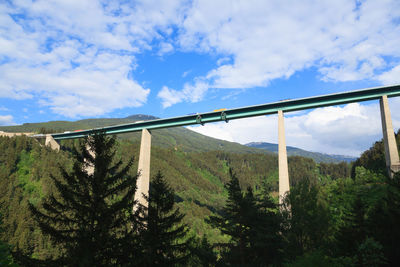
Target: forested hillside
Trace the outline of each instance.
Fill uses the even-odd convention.
[[[227,192],[224,186],[229,180],[228,169],[232,168],[237,174],[243,188],[251,187],[258,193],[267,182],[275,193],[278,188],[277,156],[267,154],[238,154],[221,151],[195,152],[188,152],[177,149],[168,149],[154,146],[152,150],[151,173],[155,174],[159,169],[163,172],[167,180],[176,193],[176,201],[185,215],[185,220],[191,227],[192,233],[201,236],[205,233],[212,242],[225,239],[202,220],[220,209],[225,203]],[[59,175],[58,165],[67,166],[71,165],[68,147],[72,145],[73,141],[64,141],[62,150],[57,152],[41,145],[34,139],[23,136],[11,138],[5,137],[0,138],[1,159],[0,172],[2,213],[4,226],[7,230],[2,238],[9,243],[29,252],[39,254],[44,253],[46,243],[38,232],[33,230],[32,221],[26,209],[28,202],[37,203],[54,188],[49,180],[49,175]],[[326,165],[318,165],[310,159],[298,157],[289,157],[289,164],[291,179],[291,183],[295,184],[304,177],[310,177],[321,180],[326,179],[319,174],[321,167],[326,173]],[[118,149],[119,156],[126,162],[132,157],[136,158],[133,170],[137,168],[137,163],[139,144],[126,140],[121,140]],[[348,168],[347,164],[343,165],[344,174]]]
[[[391,182],[385,178],[386,172],[382,142],[377,142],[357,160],[353,167],[346,163],[316,163],[311,159],[296,156],[289,158],[289,173],[292,190],[281,209],[264,209],[262,205],[276,205],[278,184],[277,156],[273,154],[241,153],[233,153],[222,150],[191,152],[180,146],[152,146],[151,165],[152,180],[159,170],[175,193],[175,202],[185,216],[183,220],[188,224],[189,232],[187,236],[203,237],[214,246],[214,252],[219,254],[220,261],[227,262],[247,259],[244,253],[242,259],[235,259],[233,254],[238,239],[231,235],[236,231],[221,232],[223,225],[209,222],[207,218],[218,216],[227,216],[226,204],[228,200],[233,201],[232,194],[239,196],[231,190],[249,190],[242,196],[252,203],[262,203],[257,213],[275,210],[271,215],[283,213],[273,221],[280,219],[282,223],[274,224],[283,239],[278,242],[279,246],[273,249],[283,252],[273,256],[274,262],[281,264],[285,262],[292,266],[332,265],[339,266],[348,266],[352,264],[363,266],[373,263],[395,266],[399,253],[395,245],[400,234],[390,229],[395,229],[400,221],[399,213],[400,189],[396,178]],[[56,257],[61,253],[38,228],[28,209],[28,203],[39,205],[55,188],[50,175],[63,179],[58,166],[72,170],[73,157],[70,151],[75,141],[64,141],[60,152],[54,151],[31,138],[22,136],[12,138],[0,137],[0,212],[2,216],[2,227],[1,240],[16,250],[37,259]],[[131,175],[136,173],[139,144],[133,140],[123,138],[118,141],[117,156],[126,164],[133,156],[135,160]],[[229,173],[230,168],[238,179],[239,188],[233,188],[233,180]],[[268,202],[267,196],[272,196],[272,202]],[[285,212],[289,207],[291,216]]]

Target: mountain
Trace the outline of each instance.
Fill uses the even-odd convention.
[[[183,127],[152,130],[152,145],[157,147],[170,148],[186,152],[201,152],[217,150],[222,150],[226,152],[241,153],[260,153],[267,154],[272,152],[256,148],[249,147],[233,142],[225,141],[209,137],[203,135],[187,129]],[[39,132],[44,131],[48,133],[55,132],[59,132],[88,129],[128,123],[137,121],[157,119],[157,117],[140,114],[126,117],[127,118],[111,118],[89,119],[74,121],[54,121],[38,123],[25,123],[21,125],[13,126],[4,126],[0,127],[0,131],[11,132]],[[119,138],[136,142],[140,142],[140,132],[119,134]]]
[[[287,146],[287,152],[288,156],[300,156],[314,159],[318,163],[322,162],[327,163],[338,163],[343,161],[347,162],[351,162],[356,160],[357,158],[341,155],[333,155],[316,152],[312,152],[308,151],[295,147]],[[256,148],[263,149],[274,153],[278,153],[278,144],[274,144],[265,142],[253,142],[246,144],[246,146]]]
[[[164,148],[172,148],[186,152],[201,152],[218,150],[222,150],[226,152],[241,153],[277,153],[278,149],[278,145],[264,142],[254,142],[244,145],[236,143],[217,139],[200,134],[182,127],[162,129],[152,131],[152,145]],[[88,119],[73,121],[54,121],[38,123],[24,123],[23,125],[11,126],[4,126],[0,127],[0,131],[11,132],[39,132],[45,130],[48,132],[59,132],[88,129],[108,126],[135,122],[138,121],[158,119],[154,116],[141,114],[137,114],[122,118],[110,118]],[[357,160],[353,157],[340,155],[332,155],[308,151],[295,147],[287,146],[288,156],[301,156],[314,159],[317,163],[321,162],[328,163],[349,162]],[[134,133],[120,134],[119,138],[126,139],[136,142],[140,142],[140,133]]]

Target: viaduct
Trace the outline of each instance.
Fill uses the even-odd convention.
[[[290,191],[284,125],[284,113],[321,107],[373,100],[379,100],[380,106],[383,135],[387,170],[390,177],[400,170],[400,166],[399,155],[396,143],[388,102],[388,97],[393,97],[400,96],[400,85],[392,85],[345,92],[291,100],[285,100],[277,102],[245,107],[177,117],[138,122],[92,129],[76,132],[41,135],[34,135],[31,137],[41,138],[46,137],[45,144],[54,149],[59,149],[60,147],[57,141],[67,139],[81,138],[100,131],[106,134],[115,134],[141,131],[142,135],[141,140],[138,171],[140,175],[137,182],[137,191],[134,199],[143,205],[147,206],[147,201],[143,198],[143,194],[148,195],[149,190],[150,172],[151,130],[166,128],[208,123],[222,121],[228,122],[229,120],[273,114],[278,114],[278,142],[279,152],[278,156],[279,164],[279,202],[281,203],[283,195]]]

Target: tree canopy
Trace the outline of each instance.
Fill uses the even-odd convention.
[[[133,162],[123,165],[120,159],[114,163],[115,149],[115,138],[105,136],[101,134],[96,134],[80,143],[78,147],[74,147],[73,152],[75,160],[71,171],[60,168],[61,176],[51,175],[52,180],[56,188],[55,192],[51,194],[37,207],[32,204],[28,205],[43,234],[48,235],[53,243],[62,251],[62,255],[55,260],[64,265],[75,266],[108,266],[118,263],[124,253],[135,244],[132,231],[130,211],[134,203],[133,197],[135,192],[136,176],[128,175]],[[90,167],[94,167],[94,171],[90,171]]]

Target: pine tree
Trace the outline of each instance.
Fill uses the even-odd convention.
[[[200,240],[200,238],[193,238],[192,243],[190,248],[191,252],[190,260],[188,264],[190,266],[215,266],[217,262],[217,254],[213,251],[213,247],[209,242],[206,236],[204,234],[203,236]]]
[[[343,225],[340,227],[336,237],[338,245],[337,246],[337,251],[340,252],[340,255],[351,256],[356,255],[357,253],[358,246],[363,242],[367,235],[365,221],[365,208],[360,195],[356,195],[354,202],[352,205],[351,210],[345,213],[343,221]]]
[[[143,255],[138,261],[140,266],[173,266],[177,264],[185,264],[189,255],[190,240],[185,238],[187,231],[187,226],[181,222],[185,215],[180,213],[179,208],[174,209],[174,192],[166,182],[161,172],[158,172],[154,179],[150,184],[149,197],[145,196],[148,201],[148,208],[140,206],[136,213],[140,227],[139,233]]]
[[[291,189],[290,193],[285,196],[281,210],[283,217],[283,234],[288,242],[287,255],[293,257],[298,256],[311,251],[322,247],[329,233],[330,219],[328,209],[318,201],[319,187],[312,183],[307,179],[304,179]]]
[[[127,258],[127,251],[133,250],[134,242],[131,220],[131,210],[134,203],[134,198],[136,179],[136,175],[129,174],[132,165],[132,161],[125,165],[119,159],[114,164],[115,148],[115,137],[107,137],[102,134],[96,134],[79,143],[78,147],[72,148],[75,159],[72,172],[60,167],[61,177],[51,176],[57,192],[44,200],[40,207],[36,207],[30,204],[30,209],[43,234],[50,236],[54,243],[62,248],[63,256],[57,260],[61,264],[69,266],[106,266],[123,263],[122,261]],[[95,168],[93,172],[88,171],[91,165]]]
[[[400,173],[398,172],[392,179],[387,177],[385,182],[386,186],[386,195],[375,204],[372,208],[367,219],[369,234],[378,242],[383,246],[383,250],[387,259],[388,266],[397,266],[400,261],[400,246],[398,246],[398,241],[400,238],[400,230],[398,226],[400,223]]]
[[[279,256],[279,252],[282,242],[279,232],[280,228],[280,220],[277,211],[277,205],[269,198],[261,199],[255,196],[249,187],[246,193],[242,193],[238,179],[230,170],[231,179],[226,187],[228,191],[228,200],[221,212],[222,216],[211,216],[208,222],[213,226],[217,228],[224,234],[228,235],[232,238],[229,243],[223,246],[229,249],[223,254],[223,261],[234,265],[249,266],[264,266],[276,262]]]
[[[12,256],[10,246],[6,243],[0,240],[0,266],[19,266],[15,264]],[[0,233],[3,232],[2,223],[2,217],[0,213]]]

